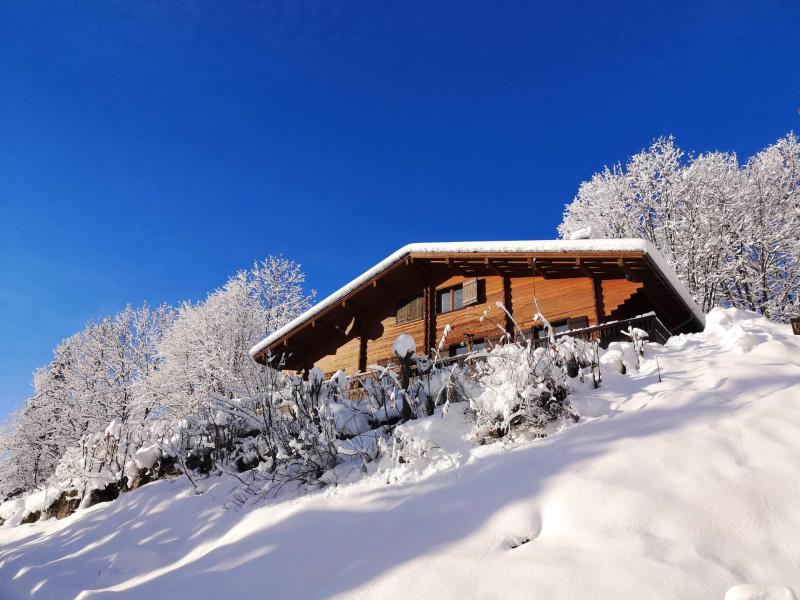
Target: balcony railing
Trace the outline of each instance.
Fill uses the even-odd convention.
[[[608,322],[593,326],[555,333],[555,339],[568,336],[588,341],[598,341],[601,348],[607,348],[610,343],[617,341],[631,341],[629,337],[622,332],[627,332],[632,328],[637,328],[647,332],[649,341],[664,344],[672,335],[670,331],[660,320],[654,312],[649,312],[632,318]],[[446,357],[436,361],[436,366],[444,366],[464,361],[478,352],[473,351],[455,356]],[[532,332],[523,332],[530,342],[533,348],[546,347],[549,342],[548,338],[530,338],[535,334]],[[500,343],[501,337],[486,340],[491,345]]]
[[[559,332],[554,335],[556,339],[568,336],[588,341],[598,341],[601,348],[607,348],[610,343],[617,341],[630,341],[630,337],[622,332],[629,332],[631,328],[637,328],[647,332],[649,341],[664,344],[672,335],[670,331],[660,320],[653,311],[633,318],[614,321],[583,328]],[[374,371],[361,373],[351,376],[349,395],[352,399],[359,399],[363,396],[362,381],[374,376]],[[483,351],[481,350],[443,358],[435,361],[435,367],[441,367],[463,362]],[[549,339],[545,338],[531,338],[534,332],[524,332],[534,348],[547,346]],[[501,342],[501,337],[486,340],[491,346]],[[416,375],[412,366],[412,378]],[[393,370],[396,372],[399,367],[395,366]]]
[[[653,311],[632,318],[609,322],[585,328],[557,333],[556,338],[562,337],[567,335],[586,340],[598,340],[601,347],[606,348],[612,341],[631,341],[625,333],[631,328],[638,328],[647,332],[649,340],[663,345],[672,335],[670,331],[660,320]],[[536,340],[545,344],[548,340]]]

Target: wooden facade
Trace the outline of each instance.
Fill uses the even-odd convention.
[[[411,250],[358,284],[317,309],[254,349],[253,357],[263,363],[268,353],[287,356],[285,368],[298,371],[317,366],[327,373],[343,368],[349,375],[393,359],[392,345],[400,333],[413,336],[419,353],[428,353],[437,345],[447,324],[452,328],[444,343],[444,354],[461,352],[501,335],[500,329],[536,335],[538,323],[533,319],[538,310],[556,327],[573,329],[631,317],[653,310],[672,333],[696,331],[702,327],[701,318],[675,287],[674,277],[666,276],[645,251],[565,252],[428,252]],[[513,316],[513,320],[496,304],[501,302]]]

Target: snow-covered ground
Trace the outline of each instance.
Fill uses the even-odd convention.
[[[738,312],[715,310],[708,318],[706,333],[673,338],[666,347],[649,346],[639,373],[607,374],[601,389],[579,388],[573,397],[582,421],[545,439],[472,447],[463,437],[469,431],[457,404],[442,421],[438,415],[409,425],[403,435],[425,455],[392,471],[387,460],[360,481],[297,499],[242,509],[225,508],[228,482],[217,481],[196,497],[185,479],[160,481],[62,520],[0,528],[0,597],[69,598],[126,597],[149,598],[526,598],[701,599],[790,598],[800,591],[800,337],[792,337],[790,329]]]

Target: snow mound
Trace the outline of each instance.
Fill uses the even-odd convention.
[[[322,409],[328,417],[332,419],[337,432],[348,435],[353,436],[366,432],[370,429],[370,413],[367,407],[357,403],[352,403],[348,401],[338,403],[329,403]]]
[[[325,474],[333,485],[305,496],[228,510],[225,500],[236,481],[220,478],[202,480],[203,493],[195,496],[185,478],[159,481],[63,519],[0,529],[0,598],[250,597],[258,588],[277,598],[611,598],[623,600],[688,598],[794,600],[800,587],[800,473],[800,336],[792,336],[790,328],[740,311],[714,310],[703,333],[673,337],[666,346],[648,344],[638,366],[622,374],[608,367],[598,390],[572,379],[572,401],[582,420],[541,439],[516,439],[478,446],[470,440],[465,403],[454,403],[443,419],[440,413],[397,427],[393,448],[381,448],[381,435],[362,432],[339,445],[353,460]],[[383,457],[364,464],[359,457],[378,449]],[[13,515],[6,502],[0,515]]]
[[[415,354],[416,350],[416,345],[413,337],[407,334],[400,334],[393,344],[393,351],[396,356],[401,359]]]
[[[780,586],[768,586],[760,585],[742,584],[731,587],[725,595],[724,600],[796,600],[794,593],[788,588]]]
[[[134,455],[134,462],[139,469],[152,469],[161,456],[161,450],[159,444],[153,444],[137,450]]]
[[[19,498],[13,499],[0,504],[0,520],[4,521],[5,526],[9,527],[20,524],[24,518],[32,513],[38,513],[42,512],[59,497],[62,491],[54,487],[49,487]]]
[[[585,227],[577,229],[569,234],[568,239],[571,240],[580,240],[591,239],[597,236],[595,232],[596,227],[590,225]]]

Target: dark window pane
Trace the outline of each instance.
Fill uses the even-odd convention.
[[[557,322],[552,324],[554,332],[556,334],[570,330],[568,321],[564,320],[564,321]]]
[[[448,312],[453,309],[451,308],[450,295],[450,290],[445,290],[437,293],[437,307],[439,313],[444,313]]]
[[[572,318],[568,319],[570,329],[573,330],[585,328],[589,327],[588,317],[584,316]]]
[[[463,307],[463,287],[458,287],[453,289],[453,310],[459,309]]]

